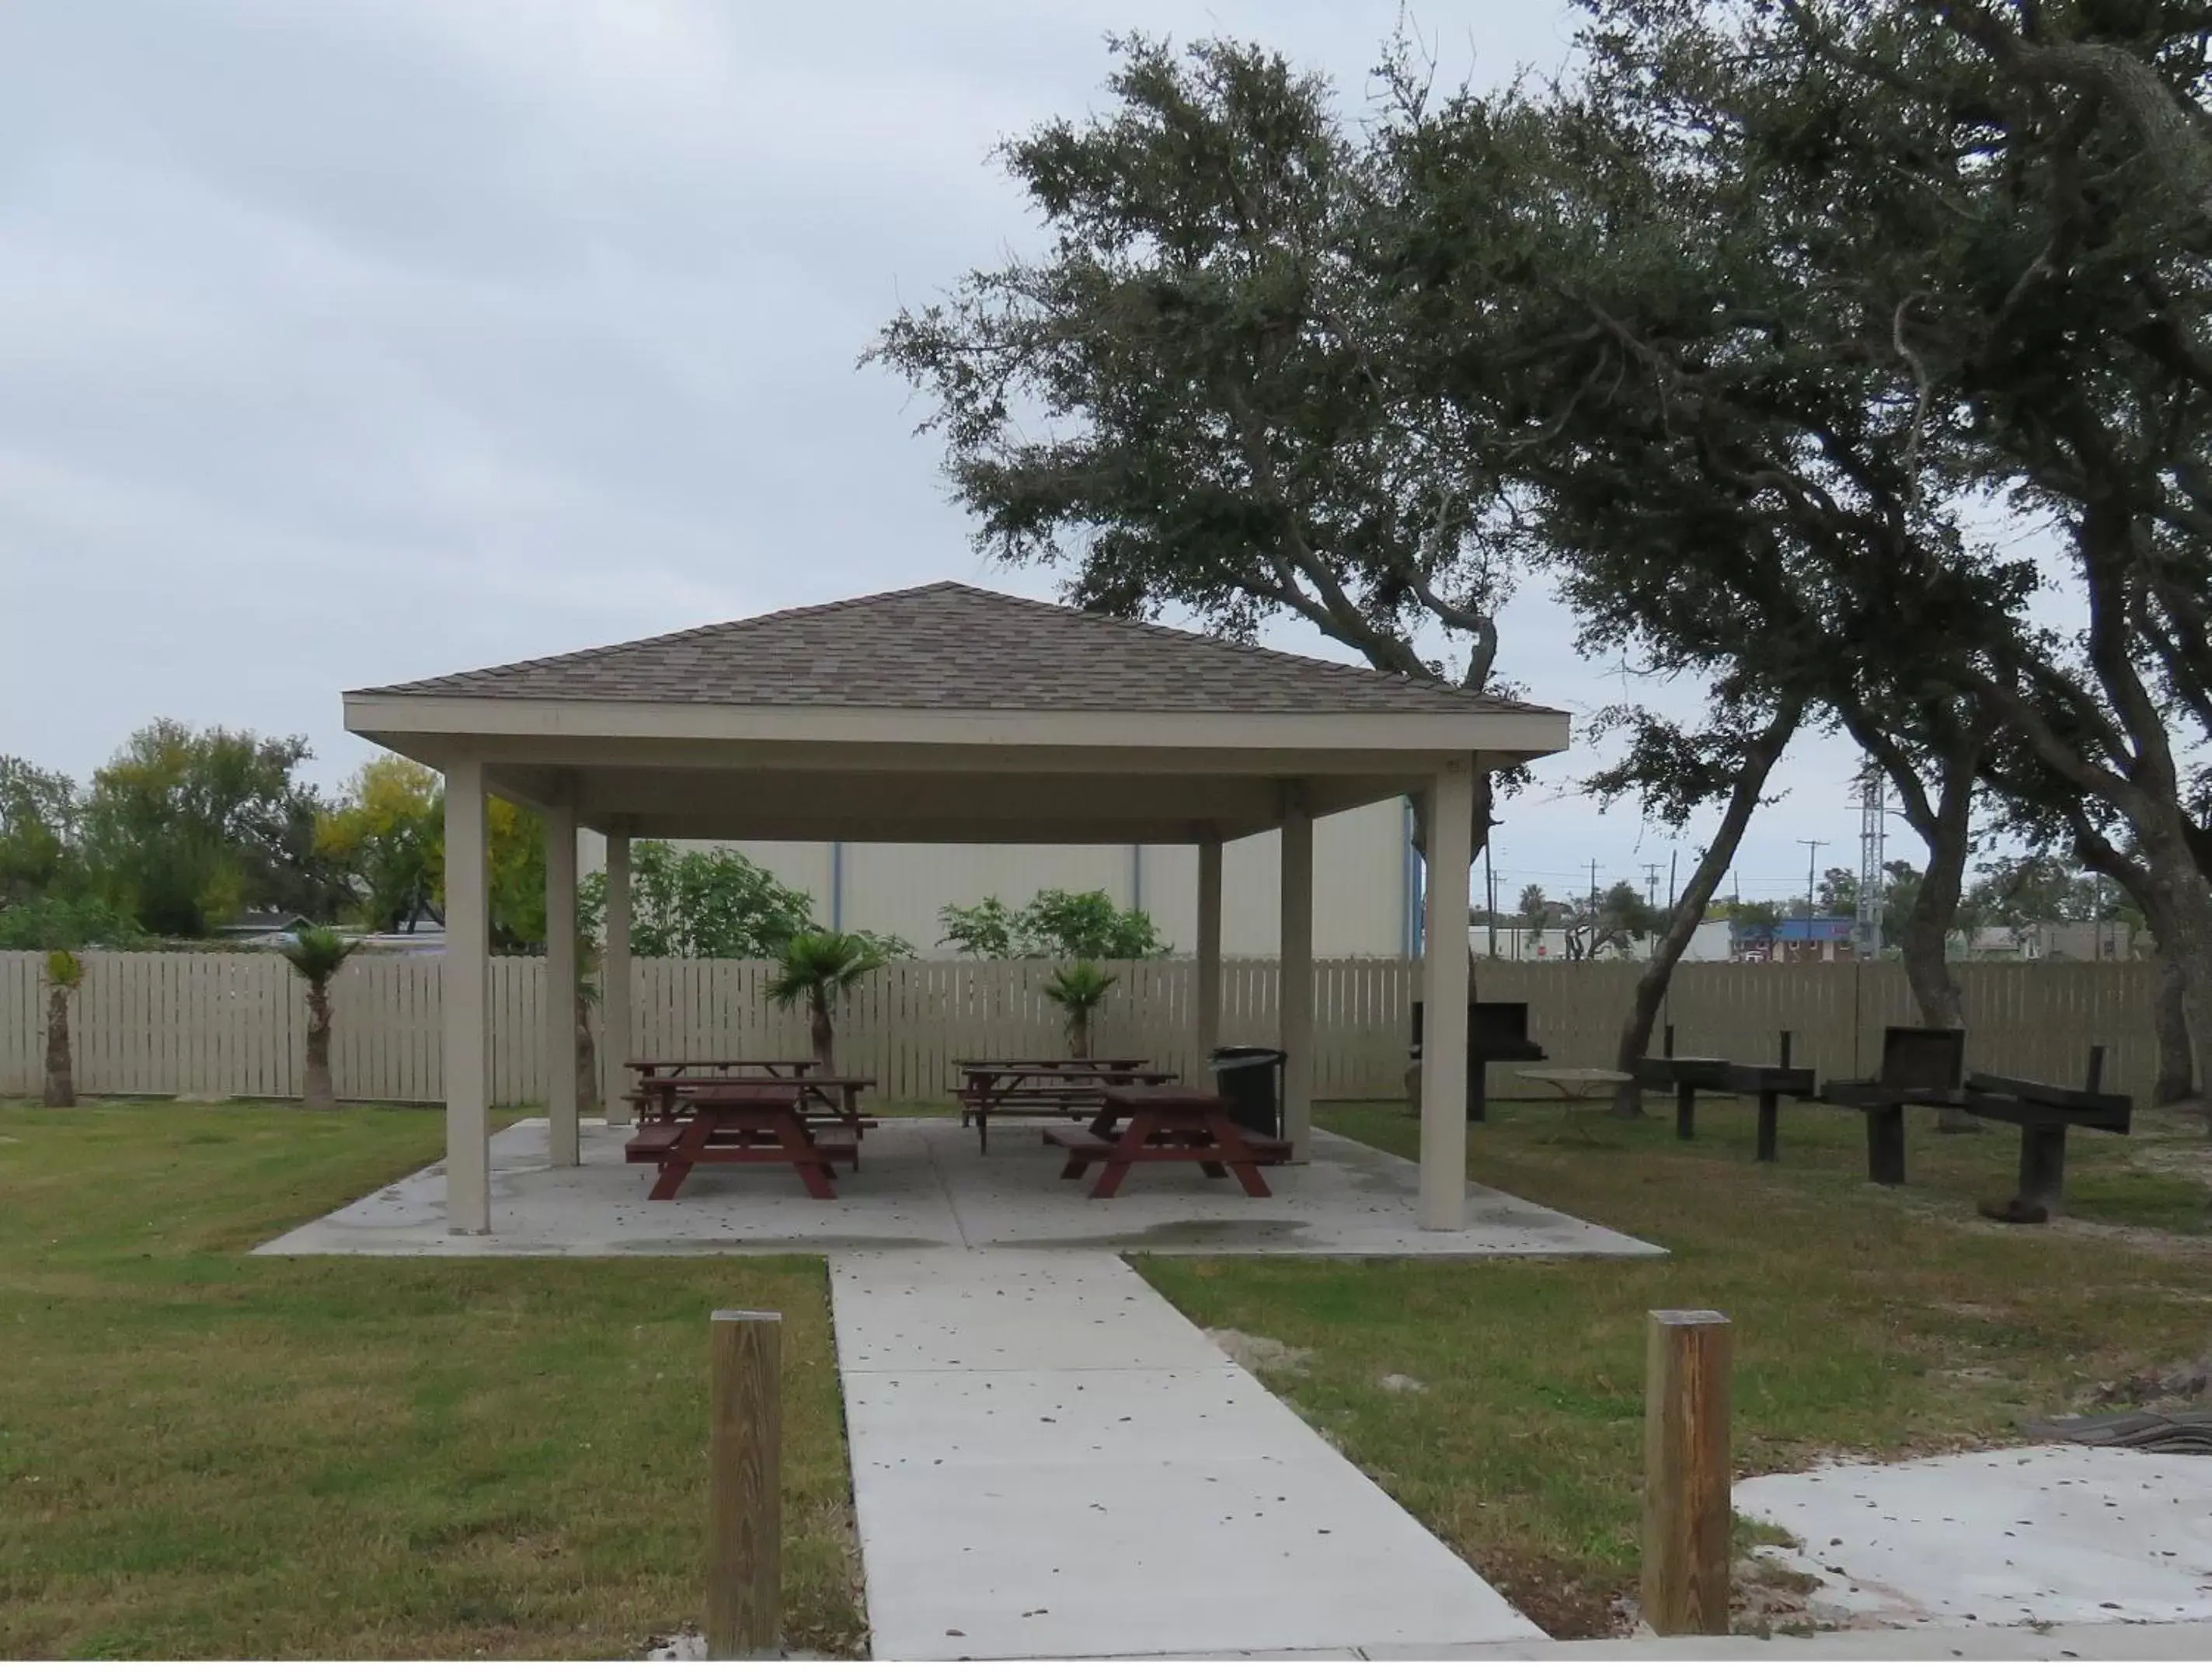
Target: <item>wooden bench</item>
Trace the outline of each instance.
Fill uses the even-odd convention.
[[[1673,1091],[1676,1100],[1676,1138],[1686,1141],[1695,1137],[1695,1101],[1698,1091],[1723,1090],[1729,1065],[1725,1059],[1705,1057],[1683,1057],[1674,1055],[1674,1027],[1670,1024],[1664,1029],[1662,1055],[1638,1058],[1635,1073],[1638,1085],[1645,1089]]]
[[[1727,1069],[1723,1087],[1731,1093],[1756,1098],[1756,1159],[1771,1163],[1778,1158],[1778,1100],[1785,1095],[1802,1099],[1814,1096],[1817,1078],[1812,1067],[1792,1066],[1792,1032],[1784,1030],[1779,1033],[1778,1061],[1771,1064],[1731,1063]]]
[[[1078,1157],[1085,1163],[1106,1159],[1116,1147],[1116,1137],[1110,1132],[1102,1135],[1094,1126],[1070,1126],[1044,1128],[1040,1135],[1046,1145],[1070,1152],[1072,1166]],[[1281,1164],[1291,1159],[1291,1144],[1286,1140],[1248,1132],[1243,1141],[1261,1164]],[[1225,1176],[1225,1171],[1216,1163],[1206,1167],[1210,1176]],[[1062,1176],[1080,1176],[1080,1170],[1064,1170]]]
[[[2075,1126],[2125,1135],[2131,1128],[2131,1098],[2099,1091],[2106,1048],[2092,1046],[2083,1085],[2080,1090],[1987,1073],[1969,1074],[1965,1080],[1965,1107],[1972,1113],[2016,1125],[2021,1129],[2017,1190],[2008,1202],[1977,1204],[1983,1216],[2007,1223],[2039,1224],[2045,1221],[2062,1207],[2067,1130]]]
[[[1885,1029],[1881,1067],[1874,1080],[1832,1080],[1821,1086],[1819,1100],[1838,1106],[1862,1110],[1866,1116],[1869,1182],[1898,1186],[1905,1183],[1905,1107],[1964,1108],[1962,1085],[1965,1030],[1890,1026]]]
[[[626,1162],[662,1162],[677,1147],[683,1128],[678,1122],[659,1122],[642,1128],[624,1144]],[[818,1135],[813,1140],[814,1150],[830,1162],[857,1165],[859,1144],[852,1139],[825,1138]],[[861,1124],[872,1128],[877,1123],[870,1120]]]

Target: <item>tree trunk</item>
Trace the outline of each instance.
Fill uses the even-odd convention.
[[[1899,936],[1902,961],[1923,1026],[1933,1028],[1964,1027],[1962,996],[1947,958],[1947,939],[1955,920],[1971,841],[1972,794],[1979,751],[1958,754],[1946,762],[1931,828],[1921,832],[1928,843],[1928,868]],[[1940,1132],[1959,1134],[1979,1131],[1983,1122],[1963,1110],[1939,1110],[1936,1128]]]
[[[2146,884],[2146,910],[2162,952],[2180,971],[2182,1014],[2192,1064],[2212,1064],[2212,886],[2198,866],[2178,807],[2160,810],[2164,815],[2149,830],[2136,825]],[[2208,1136],[2212,1136],[2212,1104],[2205,1110]]]
[[[1067,1018],[1066,1037],[1071,1056],[1079,1059],[1088,1059],[1091,1054],[1091,1018],[1088,1012],[1071,1012]]]
[[[825,994],[816,994],[810,1001],[810,1018],[812,1049],[821,1073],[834,1074],[834,1027]]]
[[[303,1108],[313,1110],[330,1110],[337,1107],[330,1062],[331,1015],[326,983],[311,984],[308,997],[309,1024],[307,1037]]]
[[[580,993],[575,1004],[575,1053],[576,1099],[579,1113],[595,1113],[602,1110],[595,1039],[592,1025],[590,1001]]]
[[[42,1103],[49,1108],[69,1108],[76,1105],[68,1008],[70,988],[58,985],[50,988]]]
[[[2185,1000],[2185,977],[2180,964],[2162,953],[2160,958],[2160,981],[2154,1007],[2154,1023],[2158,1049],[2157,1073],[2150,1101],[2154,1108],[2183,1103],[2196,1094],[2197,1089],[2191,1045]]]
[[[1772,769],[1790,740],[1802,713],[1802,702],[1795,698],[1783,703],[1770,723],[1747,750],[1742,768],[1731,789],[1719,827],[1692,872],[1638,980],[1616,1051],[1615,1067],[1633,1076],[1638,1059],[1649,1054],[1651,1037],[1673,974],[1728,870]],[[1632,1078],[1617,1088],[1614,1102],[1615,1113],[1632,1116],[1642,1113],[1639,1089]]]

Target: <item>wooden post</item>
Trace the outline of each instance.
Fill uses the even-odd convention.
[[[1729,1324],[1724,1315],[1711,1310],[1655,1310],[1649,1314],[1641,1600],[1643,1618],[1658,1634],[1726,1634],[1729,1626],[1731,1514]]]
[[[711,1318],[710,1511],[707,1620],[708,1654],[716,1659],[770,1659],[781,1657],[780,1312],[715,1310]]]
[[[1893,1186],[1905,1183],[1905,1157],[1904,1111],[1901,1104],[1889,1104],[1869,1107],[1866,1111],[1869,1182]]]

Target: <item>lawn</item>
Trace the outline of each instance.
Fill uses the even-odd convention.
[[[1941,1139],[1917,1116],[1909,1146],[1912,1185],[1892,1191],[1863,1183],[1863,1128],[1842,1112],[1784,1104],[1781,1163],[1755,1164],[1748,1109],[1723,1100],[1702,1107],[1698,1140],[1679,1144],[1668,1117],[1625,1124],[1601,1114],[1571,1126],[1552,1106],[1504,1104],[1470,1138],[1470,1173],[1480,1182],[1663,1244],[1666,1261],[1366,1262],[1147,1259],[1145,1274],[1196,1322],[1272,1339],[1308,1356],[1261,1369],[1265,1380],[1524,1610],[1557,1635],[1597,1636],[1622,1628],[1613,1600],[1633,1590],[1637,1563],[1644,1314],[1653,1307],[1718,1307],[1735,1325],[1736,1465],[1741,1475],[1794,1469],[1836,1454],[1896,1456],[2011,1443],[2021,1419],[2079,1408],[2093,1385],[2195,1358],[2212,1346],[2212,1231],[2202,1135],[2075,1139],[2069,1225],[2002,1227],[1976,1219],[1974,1197],[2008,1192],[2017,1146],[2013,1128]],[[1395,1108],[1343,1106],[1322,1111],[1324,1125],[1411,1155],[1417,1127]],[[1418,1388],[1386,1389],[1383,1377],[1412,1377]]]
[[[702,1580],[707,1316],[716,1306],[770,1308],[785,1314],[786,1620],[793,1646],[849,1656],[864,1639],[824,1276],[817,1260],[260,1259],[246,1253],[257,1242],[424,1164],[442,1151],[437,1111],[367,1108],[318,1116],[289,1107],[116,1103],[58,1113],[0,1104],[0,1657],[301,1658],[620,1657],[699,1618]]]

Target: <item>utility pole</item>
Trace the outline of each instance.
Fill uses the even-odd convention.
[[[1659,868],[1655,862],[1647,862],[1644,867],[1647,873],[1647,890],[1646,901],[1647,906],[1656,909],[1656,893],[1657,876]]]
[[[1486,842],[1484,854],[1486,874],[1486,903],[1488,956],[1494,960],[1498,957],[1497,937],[1497,903],[1495,877],[1491,848]]]
[[[1594,858],[1589,862],[1590,881],[1589,900],[1589,909],[1593,917],[1597,913],[1599,900],[1597,879],[1599,861]]]
[[[1670,849],[1668,869],[1669,897],[1669,916],[1679,903],[1679,893],[1677,881],[1677,869],[1678,850]]]
[[[1859,781],[1862,821],[1861,855],[1853,933],[1861,959],[1878,958],[1881,947],[1882,895],[1886,879],[1883,860],[1886,835],[1886,779],[1877,763],[1869,756],[1863,763]]]
[[[1822,840],[1800,839],[1802,844],[1808,848],[1808,860],[1806,922],[1806,943],[1808,948],[1808,958],[1812,958],[1814,934],[1817,852],[1820,848],[1831,844]]]

